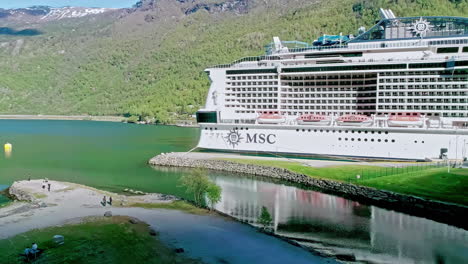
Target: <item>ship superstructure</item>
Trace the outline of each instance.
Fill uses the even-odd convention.
[[[206,70],[212,82],[205,107],[197,113],[197,120],[202,129],[199,148],[229,151],[256,152],[308,155],[342,156],[397,159],[423,159],[444,158],[459,159],[465,157],[468,140],[468,17],[408,17],[398,18],[389,10],[381,9],[382,19],[368,31],[360,27],[358,36],[346,35],[322,36],[311,44],[295,41],[283,42],[277,37],[266,48],[266,55],[241,59],[231,64],[214,66]]]

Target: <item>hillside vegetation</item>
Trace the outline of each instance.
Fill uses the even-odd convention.
[[[27,37],[0,35],[0,114],[80,114],[103,115],[133,115],[142,117],[155,117],[159,122],[166,123],[176,118],[184,118],[194,113],[204,102],[210,83],[203,70],[210,65],[228,63],[242,57],[263,54],[263,46],[271,42],[273,35],[285,40],[298,40],[311,42],[322,34],[355,34],[358,27],[363,25],[369,27],[379,18],[378,7],[391,8],[397,16],[441,15],[464,16],[468,13],[468,0],[331,0],[327,1],[293,0],[227,0],[223,1],[207,0],[186,1],[176,0],[148,0],[140,3],[137,8],[113,12],[84,18],[71,19],[32,25],[43,34]],[[22,25],[17,25],[17,29],[26,28]],[[224,2],[225,9],[218,7]]]

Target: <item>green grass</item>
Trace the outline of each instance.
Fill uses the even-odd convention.
[[[442,201],[451,202],[466,205],[468,205],[468,169],[451,169],[450,173],[447,172],[447,168],[436,168],[414,173],[405,173],[389,176],[376,178],[362,181],[357,184],[359,184],[380,189],[390,190],[395,192],[414,195]]]
[[[131,207],[139,207],[149,209],[162,209],[179,210],[188,213],[201,215],[202,214],[207,214],[208,210],[201,208],[195,206],[185,201],[178,200],[180,201],[175,201],[168,203],[135,203],[128,205]]]
[[[24,248],[29,247],[31,243],[36,242],[40,248],[45,249],[45,253],[32,263],[156,263],[200,263],[176,255],[174,251],[167,247],[161,242],[154,237],[149,235],[149,228],[147,224],[141,222],[136,224],[132,224],[128,223],[129,217],[115,216],[110,218],[99,217],[90,219],[86,222],[78,224],[34,230],[24,233],[8,239],[0,240],[0,263],[10,264],[17,263],[23,263],[18,254],[23,252]],[[62,245],[56,245],[51,241],[53,236],[59,233],[65,237],[65,243]]]
[[[347,182],[351,183],[395,192],[423,197],[442,201],[468,205],[468,169],[452,169],[449,174],[446,167],[436,168],[425,168],[420,166],[410,166],[406,168],[385,168],[376,166],[354,165],[335,166],[318,168],[308,167],[296,162],[264,160],[230,159],[224,159],[229,161],[248,164],[277,167],[287,169],[293,172],[299,173],[316,178]],[[356,175],[363,175],[360,179],[356,179]]]

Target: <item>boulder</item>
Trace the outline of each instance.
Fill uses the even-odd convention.
[[[112,216],[112,212],[110,211],[106,211],[104,214],[105,217],[111,217]]]
[[[64,236],[60,235],[54,235],[53,238],[53,242],[56,244],[60,245],[64,244]]]
[[[158,232],[151,228],[149,231],[149,234],[152,236],[157,236],[158,234]]]
[[[338,260],[345,261],[356,261],[356,259],[354,255],[352,254],[337,254],[336,257]]]
[[[139,222],[139,220],[135,218],[130,218],[129,221],[129,223],[134,224],[140,223]]]

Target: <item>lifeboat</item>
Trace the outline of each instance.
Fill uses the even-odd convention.
[[[337,124],[341,126],[369,126],[371,125],[373,121],[372,118],[369,117],[364,115],[344,115],[337,118]]]
[[[388,121],[388,125],[392,127],[422,127],[424,123],[424,118],[419,114],[407,114],[403,115],[393,115],[389,117]]]
[[[257,122],[260,124],[278,124],[283,123],[287,120],[282,115],[276,114],[262,114],[257,118]]]
[[[297,118],[297,123],[300,125],[330,125],[332,118],[329,116],[322,115],[308,114],[304,114],[306,115],[301,115],[301,116]]]

